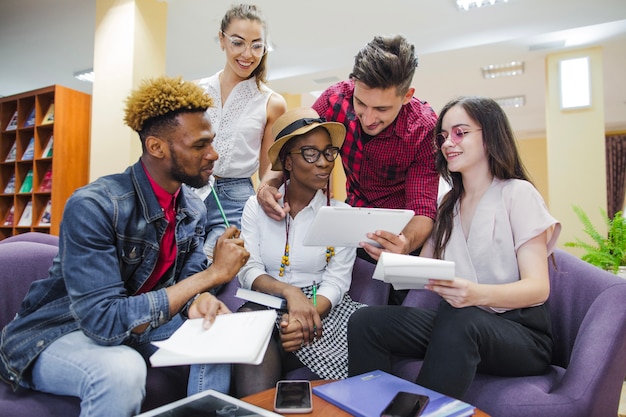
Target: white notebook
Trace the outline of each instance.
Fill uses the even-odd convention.
[[[218,315],[210,328],[205,330],[203,326],[203,319],[189,319],[168,339],[151,343],[160,348],[150,357],[151,366],[169,366],[205,363],[234,363],[259,364],[263,358],[271,336],[276,318],[276,310],[262,310],[264,311],[242,312]]]
[[[453,280],[455,276],[455,262],[416,256],[383,252],[378,261],[372,278],[391,283],[396,290],[413,289],[421,289],[427,284],[430,279]]]

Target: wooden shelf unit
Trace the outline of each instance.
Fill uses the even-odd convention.
[[[31,231],[37,231],[58,235],[65,202],[76,188],[87,184],[89,173],[89,159],[91,95],[57,85],[6,97],[0,98],[0,240],[10,236]],[[50,226],[38,226],[48,200],[52,202]],[[32,206],[32,224],[19,226],[20,219],[29,201]],[[41,184],[48,169],[52,169],[52,184],[49,191],[40,191]],[[29,171],[32,171],[32,190],[27,192],[19,192]],[[32,159],[25,160],[21,159],[32,137],[34,141],[34,154]],[[54,103],[54,120],[50,123],[42,124],[43,119],[52,103]],[[49,140],[54,137],[52,157],[46,157],[42,155]],[[35,124],[26,128],[25,124],[33,108],[35,109]],[[6,161],[14,142],[16,146],[16,157],[14,161]],[[17,110],[17,128],[7,130],[10,121]],[[5,192],[12,175],[15,177],[15,191]],[[14,211],[12,224],[4,224],[12,206]]]

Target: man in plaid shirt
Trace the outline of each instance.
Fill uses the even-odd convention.
[[[389,37],[376,37],[358,52],[349,80],[338,83],[325,90],[312,107],[326,120],[343,123],[347,130],[346,139],[341,149],[342,162],[346,176],[347,203],[353,206],[412,209],[416,214],[400,235],[378,230],[370,238],[381,244],[382,248],[364,243],[363,250],[376,261],[382,251],[407,254],[419,250],[431,232],[435,216],[438,187],[438,175],[435,169],[434,160],[435,151],[433,139],[437,117],[430,105],[413,97],[415,91],[411,84],[417,63],[414,47],[401,36]],[[277,220],[282,219],[289,210],[289,206],[281,207],[277,202],[281,195],[276,191],[283,178],[267,172],[258,190],[258,198],[266,213]]]

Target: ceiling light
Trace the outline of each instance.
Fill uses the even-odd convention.
[[[87,69],[85,70],[79,71],[74,73],[74,77],[81,81],[94,83],[94,78],[95,77],[93,69]]]
[[[505,64],[489,65],[481,68],[483,78],[488,79],[494,78],[502,76],[511,76],[520,75],[524,73],[524,61],[513,61]]]
[[[497,98],[493,99],[503,108],[517,108],[521,107],[525,105],[525,96],[521,95],[522,96],[516,96]]]
[[[486,6],[490,6],[494,5],[498,3],[507,3],[509,0],[456,0],[457,7],[461,10],[466,11],[473,8],[478,8]]]

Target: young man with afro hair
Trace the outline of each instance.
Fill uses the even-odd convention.
[[[228,313],[227,307],[208,291],[232,280],[249,256],[235,227],[228,228],[217,244],[214,261],[209,268],[203,250],[205,205],[184,183],[197,188],[207,183],[217,156],[212,144],[214,133],[205,113],[212,102],[199,86],[178,78],[161,77],[146,81],[127,98],[125,113],[125,123],[138,133],[142,144],[142,154],[139,161],[121,173],[102,177],[75,192],[67,201],[60,230],[59,250],[48,277],[32,285],[15,319],[3,329],[0,347],[0,377],[15,388],[19,386],[54,394],[74,396],[81,398],[81,416],[131,416],[139,413],[145,394],[147,359],[155,350],[150,343],[170,336],[187,318],[204,318],[209,326],[217,314]],[[230,382],[230,365],[192,365],[188,385],[189,395],[210,388],[226,392]]]

